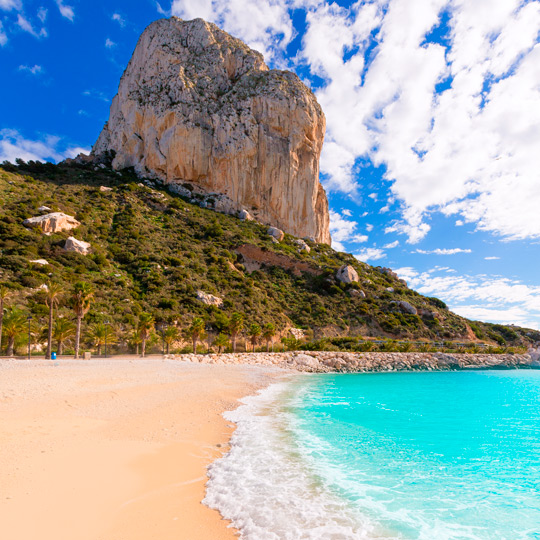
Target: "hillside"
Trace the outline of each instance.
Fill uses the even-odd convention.
[[[132,328],[141,312],[150,311],[157,320],[187,326],[195,315],[204,317],[208,325],[217,331],[223,328],[223,314],[229,316],[236,311],[244,313],[248,324],[273,322],[282,332],[291,327],[303,328],[309,340],[327,336],[365,336],[431,340],[478,341],[502,345],[523,345],[540,338],[538,332],[511,327],[469,321],[449,311],[441,300],[421,296],[391,274],[358,261],[350,254],[336,252],[327,245],[307,241],[312,251],[300,250],[295,238],[287,235],[281,243],[274,243],[265,226],[203,208],[193,199],[169,193],[164,187],[144,185],[130,170],[118,172],[88,164],[44,164],[18,161],[18,166],[4,163],[0,171],[0,279],[15,291],[10,302],[27,305],[36,318],[45,317],[47,310],[37,289],[51,276],[64,284],[67,292],[77,280],[94,284],[96,297],[85,323],[108,320],[125,329]],[[40,214],[38,208],[43,205],[75,217],[82,224],[73,231],[46,235],[38,230],[23,227],[23,220]],[[93,253],[86,255],[64,251],[65,240],[72,235],[91,244]],[[336,279],[336,272],[343,265],[352,265],[359,274],[359,283],[344,284]],[[222,308],[206,305],[197,299],[197,290],[223,298]],[[400,302],[406,302],[417,309],[417,314],[410,314]],[[29,261],[45,259],[46,265]]]

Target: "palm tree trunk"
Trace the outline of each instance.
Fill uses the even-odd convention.
[[[97,348],[97,355],[100,356],[101,356],[101,344],[98,343]]]
[[[231,336],[232,352],[235,353],[236,351],[236,336]]]
[[[169,355],[169,348],[170,344],[168,342],[166,345],[166,354]]]
[[[63,349],[63,342],[62,340],[58,340],[57,347],[58,351],[58,355],[59,357],[62,353]]]
[[[46,355],[46,359],[51,359],[52,345],[53,320],[53,308],[54,304],[53,301],[50,301],[49,310],[48,331],[47,350]]]
[[[81,317],[77,317],[76,329],[75,344],[75,359],[78,359],[79,357],[80,342],[81,328],[82,319]]]
[[[267,347],[266,345],[267,354],[269,351],[270,346],[270,342],[268,339],[267,341]]]
[[[146,349],[146,337],[143,337],[142,340],[142,352],[141,356],[144,357],[145,357]]]
[[[7,351],[7,356],[13,356],[14,350],[15,336],[8,338]]]
[[[139,344],[137,341],[136,346],[136,354],[138,357],[139,353]]]
[[[196,354],[196,348],[197,340],[196,338],[192,340],[193,342],[193,354]]]

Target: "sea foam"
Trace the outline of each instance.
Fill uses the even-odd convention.
[[[239,530],[242,538],[248,540],[354,540],[383,538],[370,521],[357,514],[347,502],[327,491],[310,471],[296,447],[290,429],[293,418],[284,404],[294,390],[294,384],[281,383],[272,385],[255,396],[244,398],[240,407],[233,411],[225,413],[225,418],[235,423],[237,427],[231,439],[231,449],[224,457],[214,462],[209,468],[208,475],[207,494],[203,502],[209,507],[217,510]]]

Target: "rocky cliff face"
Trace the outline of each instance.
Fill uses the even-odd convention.
[[[188,183],[204,191],[225,194],[231,200],[235,210],[247,209],[257,220],[278,227],[295,236],[312,238],[319,242],[330,243],[328,205],[325,193],[319,182],[319,159],[325,131],[325,117],[312,92],[291,72],[268,69],[261,54],[211,24],[199,19],[187,22],[175,17],[156,21],[144,31],[120,82],[118,93],[113,100],[109,119],[92,150],[95,155],[114,150],[113,167],[117,169],[133,166],[138,173],[156,177],[168,183]]]

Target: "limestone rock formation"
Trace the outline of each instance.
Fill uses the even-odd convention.
[[[269,227],[267,231],[268,235],[269,235],[273,238],[279,242],[284,239],[284,232],[281,230],[275,227]]]
[[[336,278],[340,281],[347,284],[359,281],[359,277],[357,271],[352,266],[348,265],[344,265],[337,271]]]
[[[223,305],[223,300],[220,298],[216,296],[210,294],[200,290],[198,291],[197,292],[197,299],[201,301],[203,303],[207,305],[214,305],[218,307],[222,307]]]
[[[79,240],[73,237],[69,237],[66,241],[64,246],[64,250],[70,252],[76,252],[85,255],[89,254],[91,250],[91,244],[87,242]]]
[[[109,119],[93,148],[95,159],[107,154],[113,156],[112,166],[116,170],[133,166],[140,175],[158,178],[169,184],[188,184],[207,193],[223,193],[235,203],[237,212],[245,208],[257,221],[278,227],[295,236],[312,237],[319,242],[330,243],[328,204],[324,190],[319,182],[319,159],[325,131],[325,117],[312,92],[291,72],[268,69],[261,55],[214,25],[199,19],[186,21],[174,17],[155,21],[142,34],[132,57],[121,79],[118,91],[112,102]]]
[[[70,216],[61,212],[55,212],[30,218],[23,221],[23,225],[27,227],[33,227],[40,228],[42,232],[48,235],[54,233],[73,229],[79,226],[81,224],[72,216]]]

